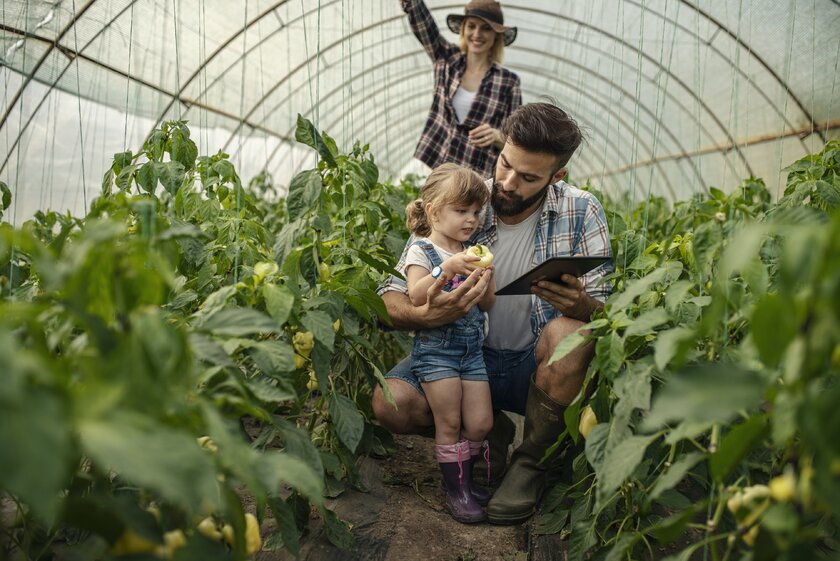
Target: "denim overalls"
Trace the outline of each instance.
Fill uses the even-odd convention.
[[[412,373],[422,382],[429,382],[446,378],[459,377],[464,380],[481,381],[488,381],[482,350],[484,339],[484,314],[475,304],[467,315],[450,324],[438,328],[416,331],[411,358]],[[441,260],[437,252],[431,244],[423,239],[412,243],[422,248],[433,269],[441,264]],[[452,280],[445,287],[446,292],[452,290]]]

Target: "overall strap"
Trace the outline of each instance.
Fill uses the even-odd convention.
[[[439,255],[431,243],[425,240],[415,240],[412,245],[420,246],[424,253],[431,263],[432,267],[433,268],[440,265],[442,262]]]

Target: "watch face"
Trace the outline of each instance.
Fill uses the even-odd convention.
[[[439,278],[442,273],[443,272],[441,267],[439,266],[435,266],[431,272],[431,276],[436,279]]]

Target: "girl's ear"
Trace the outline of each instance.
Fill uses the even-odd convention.
[[[432,222],[437,220],[437,213],[432,207],[431,203],[426,203],[424,206],[424,212],[429,220],[430,225]]]

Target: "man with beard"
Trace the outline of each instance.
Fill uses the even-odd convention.
[[[498,296],[489,314],[489,333],[485,341],[484,354],[494,411],[509,411],[525,415],[523,442],[513,453],[501,484],[486,508],[489,522],[514,525],[531,517],[543,491],[548,462],[539,461],[565,428],[563,413],[579,392],[595,347],[590,342],[551,364],[547,364],[558,343],[586,323],[610,293],[609,284],[601,281],[611,270],[610,262],[579,279],[565,274],[561,283],[541,281],[532,288],[532,295]],[[496,164],[490,204],[482,227],[471,241],[488,246],[493,254],[497,287],[502,287],[550,257],[577,255],[612,255],[604,210],[595,197],[564,182],[565,166],[583,138],[579,127],[565,112],[549,102],[523,105],[511,114],[501,131],[507,140]],[[412,307],[401,280],[392,277],[379,289],[395,328],[401,329],[432,328],[461,318],[485,294],[491,273],[478,268],[452,292],[444,292],[445,274],[430,288],[426,306]],[[408,358],[386,375],[386,382],[398,407],[388,404],[380,387],[374,389],[373,408],[380,424],[395,433],[423,433],[435,425],[418,380],[412,377]],[[494,428],[490,436],[490,466],[498,476],[504,471],[507,447],[513,436],[513,426],[505,415],[495,414]]]

